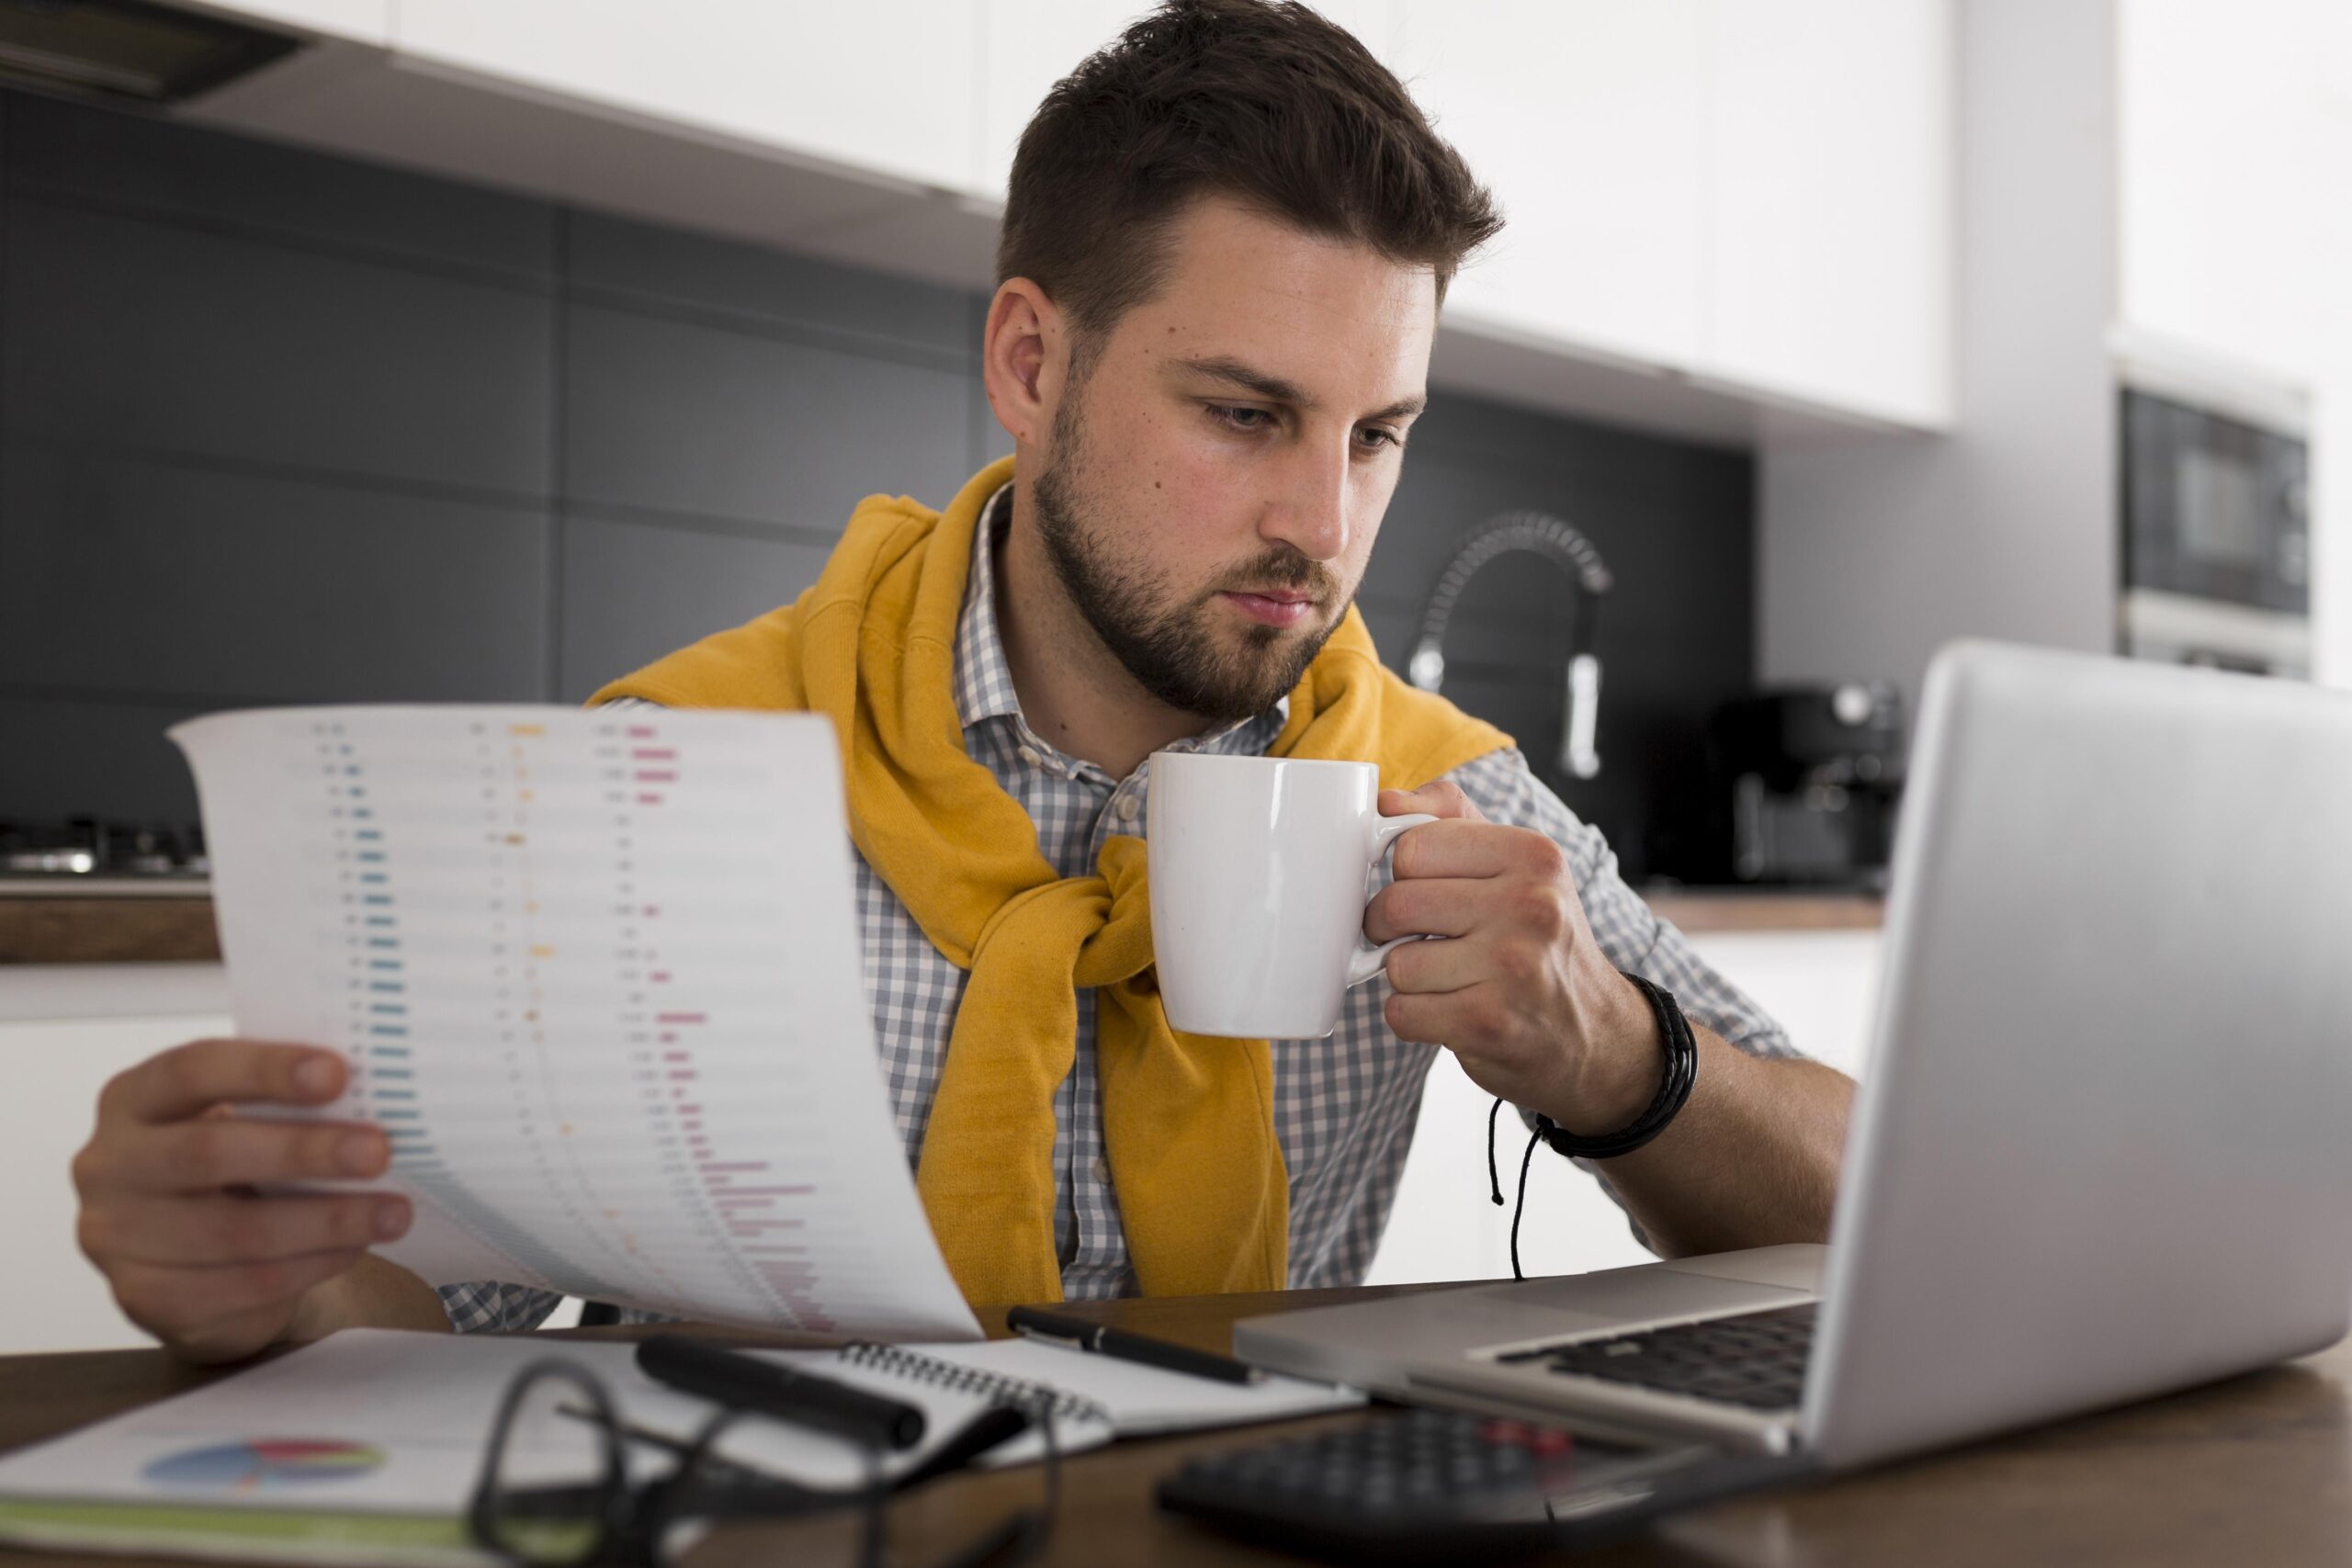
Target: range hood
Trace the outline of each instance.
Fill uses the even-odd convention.
[[[283,58],[300,46],[295,39],[245,25],[134,0],[0,0],[0,85],[110,104],[171,105],[214,88]]]

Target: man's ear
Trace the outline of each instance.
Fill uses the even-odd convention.
[[[1001,283],[991,302],[983,338],[983,377],[988,397],[994,414],[1018,447],[1033,447],[1042,444],[1050,430],[1067,377],[1069,343],[1064,315],[1035,281],[1016,276]]]

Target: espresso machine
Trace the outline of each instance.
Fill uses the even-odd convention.
[[[1710,748],[1719,801],[1728,809],[1728,873],[1739,883],[1883,888],[1901,787],[1902,715],[1899,689],[1888,682],[1849,682],[1772,688],[1719,707],[1711,725]]]

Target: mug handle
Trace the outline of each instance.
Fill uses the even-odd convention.
[[[1351,959],[1345,985],[1348,989],[1363,984],[1382,973],[1386,953],[1405,942],[1425,938],[1414,932],[1374,946],[1364,941],[1360,932],[1356,949]],[[1431,814],[1406,814],[1380,818],[1373,829],[1369,842],[1368,864],[1379,862],[1406,830],[1441,819]]]

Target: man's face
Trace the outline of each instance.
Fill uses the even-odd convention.
[[[1313,237],[1219,198],[1196,202],[1173,223],[1169,274],[1155,297],[1125,313],[1097,345],[1091,370],[1069,385],[1054,413],[1050,447],[1030,490],[1043,544],[1065,591],[1101,639],[1145,689],[1169,706],[1219,721],[1264,711],[1294,686],[1351,602],[1398,475],[1403,438],[1422,402],[1437,308],[1433,275],[1352,243]]]

